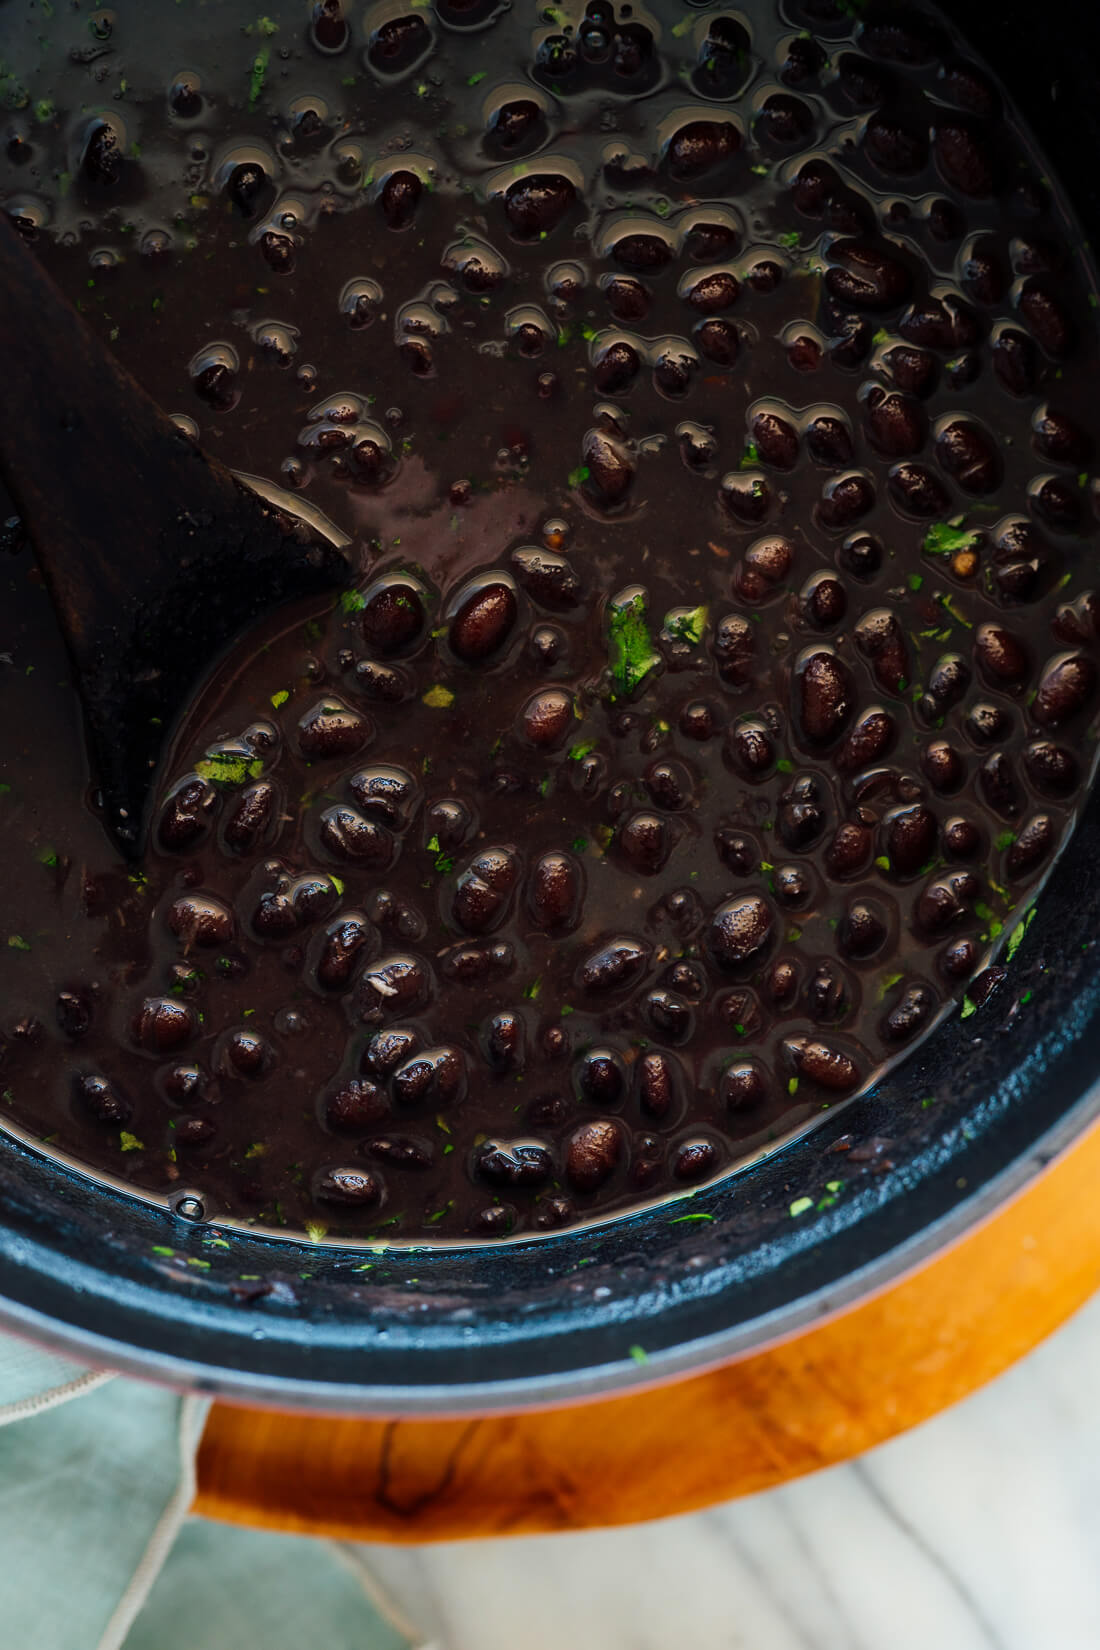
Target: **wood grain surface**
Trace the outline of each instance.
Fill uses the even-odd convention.
[[[766,1488],[854,1456],[933,1415],[985,1383],[1038,1343],[1100,1287],[1100,1132],[1099,1126],[1005,1207],[917,1272],[795,1338],[708,1373],[618,1398],[565,1408],[484,1419],[399,1422],[321,1418],[214,1405],[201,1444],[196,1514],[228,1521],[355,1539],[416,1542],[616,1525],[684,1512]]]

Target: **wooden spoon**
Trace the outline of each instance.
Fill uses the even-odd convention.
[[[125,858],[138,858],[144,846],[148,799],[163,747],[198,680],[246,626],[283,602],[346,585],[351,572],[341,551],[305,524],[260,498],[179,430],[117,362],[46,275],[5,214],[0,212],[0,314],[3,318],[3,384],[0,393],[0,472],[23,518],[72,658],[105,825]]]

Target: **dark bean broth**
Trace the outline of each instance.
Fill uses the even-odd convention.
[[[1092,287],[1077,232],[993,80],[929,15],[845,5],[497,8],[475,1],[367,8],[329,1],[269,7],[7,8],[1,25],[5,203],[50,271],[153,396],[213,454],[320,509],[349,539],[356,583],[335,606],[282,613],[216,672],[173,740],[141,869],[119,865],[80,786],[79,719],[41,581],[15,526],[6,535],[1,746],[4,1115],[33,1136],[152,1193],[195,1188],[213,1211],[275,1226],[413,1238],[550,1229],[704,1183],[862,1088],[949,1007],[996,984],[987,964],[1062,842],[1092,765],[1095,670]]]

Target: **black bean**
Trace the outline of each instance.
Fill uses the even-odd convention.
[[[397,954],[383,958],[362,975],[359,985],[359,1017],[367,1025],[385,1018],[399,1016],[423,1005],[429,995],[430,981],[427,967],[414,956]]]
[[[996,330],[992,345],[992,357],[995,373],[1002,386],[1015,396],[1028,395],[1034,390],[1037,377],[1037,365],[1035,347],[1031,339],[1018,329],[1005,325]]]
[[[394,578],[380,581],[368,589],[360,618],[363,638],[368,647],[388,657],[409,649],[420,638],[426,618],[422,591],[410,582]]]
[[[1019,310],[1044,352],[1055,359],[1062,359],[1067,355],[1074,341],[1074,330],[1061,301],[1040,281],[1028,279],[1022,288],[1019,299]]]
[[[920,802],[892,810],[885,818],[883,824],[884,846],[892,871],[904,877],[914,875],[934,856],[938,834],[937,820],[931,810]]]
[[[830,480],[825,484],[815,514],[820,525],[829,531],[844,531],[867,514],[875,505],[875,490],[871,479],[859,471]]]
[[[683,1143],[677,1148],[672,1167],[673,1176],[679,1181],[694,1182],[716,1172],[721,1162],[721,1153],[715,1142],[707,1139],[693,1139]]]
[[[311,1182],[311,1193],[314,1199],[325,1203],[360,1208],[372,1207],[382,1200],[383,1190],[380,1178],[366,1169],[340,1166],[318,1171]]]
[[[377,816],[390,826],[399,829],[407,824],[409,815],[418,800],[419,790],[416,782],[408,771],[394,765],[380,764],[357,771],[348,779],[348,786],[359,806],[365,814]]]
[[[622,936],[611,940],[589,955],[579,970],[579,982],[584,989],[601,993],[624,990],[636,983],[647,967],[649,960],[648,948],[632,937]]]
[[[620,393],[632,383],[640,369],[640,358],[636,349],[624,340],[618,338],[601,349],[594,362],[593,377],[596,388],[602,394],[611,395]]]
[[[223,841],[228,848],[237,853],[252,852],[275,834],[278,793],[270,780],[262,779],[242,790],[223,827]]]
[[[858,648],[871,663],[876,679],[885,692],[895,695],[902,693],[910,677],[907,647],[904,630],[896,615],[886,608],[871,609],[861,618],[854,629]]]
[[[811,747],[833,744],[842,734],[855,709],[856,697],[852,674],[832,648],[817,647],[805,650],[798,656],[792,678],[793,710],[804,742]]]
[[[337,858],[370,866],[384,866],[390,864],[394,851],[394,840],[389,831],[375,820],[367,818],[356,809],[346,805],[338,805],[324,810],[320,817],[318,829],[319,840],[325,849]]]
[[[1051,657],[1043,667],[1031,712],[1036,722],[1045,728],[1057,727],[1070,720],[1082,710],[1094,694],[1097,675],[1094,661],[1082,652],[1064,652]]]
[[[730,729],[728,749],[733,764],[747,779],[762,779],[772,768],[776,759],[773,743],[765,723],[759,717],[748,717]]]
[[[394,1099],[403,1104],[425,1104],[432,1107],[443,1107],[460,1103],[466,1092],[467,1079],[465,1059],[460,1050],[448,1045],[426,1049],[405,1060],[393,1073],[391,1087]]]
[[[571,1183],[580,1191],[594,1191],[612,1175],[623,1154],[623,1133],[619,1124],[609,1119],[584,1123],[572,1135],[567,1148],[566,1173]]]
[[[842,621],[847,611],[847,596],[843,584],[828,572],[820,571],[811,576],[799,594],[799,608],[801,616],[807,624],[824,629],[830,629]]]
[[[678,1104],[679,1076],[675,1061],[666,1053],[652,1052],[644,1055],[636,1064],[635,1077],[640,1105],[644,1112],[659,1119],[667,1119]]]
[[[872,243],[858,240],[843,240],[834,244],[830,250],[832,265],[826,273],[826,285],[829,292],[841,302],[872,310],[887,310],[904,301],[911,289],[911,279],[908,269],[889,251]]]
[[[577,1086],[580,1098],[589,1104],[605,1109],[611,1109],[619,1105],[626,1093],[626,1076],[622,1061],[613,1051],[597,1048],[589,1052],[582,1061],[577,1076]]]
[[[1056,835],[1054,823],[1048,814],[1035,814],[1023,825],[1008,850],[1005,863],[1007,875],[1012,878],[1028,875],[1049,855],[1055,845]]]
[[[889,932],[888,925],[876,903],[863,898],[849,903],[837,929],[838,942],[843,952],[849,957],[861,961],[867,960],[880,950],[885,943]]]
[[[990,196],[994,187],[994,172],[991,158],[979,136],[964,122],[947,119],[937,124],[934,139],[934,154],[937,166],[946,183],[971,199]]]
[[[135,1042],[152,1052],[165,1052],[178,1048],[191,1039],[198,1027],[194,1011],[184,1003],[172,997],[149,997],[142,1002],[132,1022],[132,1035]]]
[[[559,174],[544,174],[534,173],[518,179],[509,186],[504,195],[505,212],[515,234],[524,239],[536,239],[551,232],[570,210],[576,197],[575,187],[568,178]]]
[[[775,927],[775,915],[767,901],[760,895],[750,894],[729,900],[720,905],[712,916],[707,938],[709,948],[716,961],[724,967],[737,967],[755,958],[769,943]]]
[[[453,898],[452,913],[454,921],[465,933],[482,934],[498,927],[507,914],[519,874],[519,861],[516,849],[510,845],[486,847],[478,853],[459,877]]]
[[[930,987],[920,982],[914,982],[905,986],[899,999],[881,1021],[880,1030],[885,1040],[892,1043],[908,1041],[926,1027],[938,1005],[938,999]]]
[[[174,788],[165,803],[159,819],[157,835],[161,846],[171,851],[180,852],[194,847],[207,835],[216,816],[218,797],[214,786],[195,775],[187,777]]]
[[[939,934],[965,914],[967,903],[975,898],[980,888],[977,878],[970,871],[953,871],[935,878],[921,892],[913,909],[918,928],[930,934]]]
[[[602,427],[589,429],[582,442],[582,457],[592,489],[603,502],[612,505],[619,504],[624,500],[634,480],[635,468],[633,460],[626,445],[618,435]]]
[[[1028,745],[1024,752],[1024,763],[1028,778],[1034,787],[1045,794],[1061,797],[1075,790],[1079,777],[1079,764],[1073,752],[1046,740],[1037,740]]]
[[[1022,798],[1011,760],[1005,752],[997,751],[988,756],[983,763],[979,772],[979,782],[982,793],[991,808],[1006,817],[1012,818],[1020,812],[1022,805]]]
[[[235,924],[232,912],[224,903],[213,896],[190,894],[176,900],[169,909],[167,916],[168,928],[187,946],[210,947],[224,945],[234,934]]]
[[[728,1110],[735,1112],[756,1108],[763,1104],[769,1095],[770,1086],[766,1070],[758,1060],[748,1059],[734,1062],[723,1070],[719,1085],[719,1099]]]
[[[903,394],[917,397],[923,400],[932,394],[938,382],[939,368],[935,357],[929,351],[909,345],[896,345],[885,352],[882,359],[897,390]]]
[[[382,1078],[387,1077],[416,1050],[419,1041],[415,1032],[405,1028],[392,1028],[374,1033],[362,1055],[361,1070]]]
[[[61,990],[55,1000],[55,1018],[59,1029],[66,1038],[74,1042],[86,1035],[92,1025],[93,1013],[91,1001],[85,992],[70,990]]]
[[[740,133],[731,121],[697,120],[688,123],[678,129],[669,141],[666,156],[670,172],[674,177],[684,179],[698,177],[730,158],[740,147]]]
[[[974,656],[979,668],[993,687],[1018,687],[1026,677],[1029,669],[1029,657],[1025,646],[1021,640],[1003,627],[995,624],[983,624],[976,629],[974,641]]]
[[[421,180],[415,173],[407,169],[399,169],[390,173],[383,186],[379,198],[382,212],[390,229],[403,230],[412,224],[423,187]]]
[[[867,425],[869,438],[873,446],[885,456],[899,458],[917,453],[923,448],[927,433],[927,419],[918,401],[898,392],[887,392],[875,387],[870,392],[867,398]]]
[[[274,1049],[263,1035],[249,1028],[241,1027],[228,1032],[220,1042],[218,1068],[229,1077],[239,1076],[254,1081],[263,1077],[274,1061]]]
[[[928,158],[927,128],[921,129],[916,124],[881,110],[872,116],[864,130],[863,147],[874,164],[887,174],[901,177],[910,176],[922,170]]]
[[[434,1152],[431,1144],[425,1140],[403,1135],[374,1136],[363,1149],[388,1167],[403,1171],[424,1172],[434,1165]]]
[[[728,270],[716,270],[697,275],[683,293],[685,300],[703,316],[713,316],[733,306],[737,299],[739,291],[739,284],[735,276]]]
[[[448,639],[452,650],[466,663],[479,663],[500,650],[514,628],[518,614],[516,595],[510,580],[496,578],[469,586],[455,597]]]
[[[832,1092],[847,1093],[857,1086],[860,1080],[859,1070],[852,1058],[840,1049],[823,1041],[802,1037],[790,1037],[783,1040],[783,1052],[789,1066],[793,1067],[800,1078],[804,1078]]]
[[[98,1122],[113,1125],[123,1125],[129,1121],[132,1115],[132,1104],[110,1078],[98,1073],[89,1073],[76,1076],[73,1085],[74,1099],[80,1107]]]
[[[579,865],[571,854],[552,850],[539,858],[532,870],[528,898],[532,916],[539,925],[549,929],[562,930],[574,926],[580,914],[583,892],[583,876]]]
[[[490,1141],[479,1150],[476,1160],[476,1173],[494,1185],[518,1188],[536,1188],[542,1186],[552,1177],[554,1170],[553,1158],[545,1147],[535,1144]]]
[[[752,418],[750,424],[750,435],[762,463],[784,471],[793,469],[798,459],[798,435],[793,425],[779,414],[769,410],[760,410]]]
[[[352,976],[371,941],[371,930],[365,919],[357,914],[347,914],[329,925],[322,935],[316,967],[316,976],[319,984],[326,990],[343,991],[350,985]]]
[[[950,496],[935,474],[925,466],[904,460],[890,470],[888,480],[891,497],[902,511],[920,519],[939,517],[950,511]]]
[[[389,1111],[389,1102],[383,1089],[366,1077],[353,1077],[340,1082],[322,1097],[320,1107],[323,1122],[330,1131],[343,1134],[361,1134],[386,1117]]]
[[[879,761],[889,750],[894,740],[896,731],[893,717],[886,711],[875,707],[863,713],[833,758],[835,766],[843,773],[850,773]]]
[[[634,321],[644,319],[650,308],[651,296],[647,288],[634,277],[617,275],[611,278],[604,287],[604,294],[615,317],[623,321]]]
[[[973,495],[985,495],[995,490],[1000,483],[1002,472],[1002,463],[993,441],[983,429],[968,420],[956,419],[941,427],[936,440],[936,456],[943,468],[964,491]]]
[[[921,767],[933,788],[943,795],[959,789],[966,777],[965,761],[947,739],[938,739],[927,743],[921,754]]]
[[[858,821],[848,820],[839,825],[825,851],[825,867],[828,874],[833,880],[846,880],[863,874],[869,866],[873,852],[873,833],[870,827]]]
[[[652,875],[662,868],[667,859],[673,844],[672,833],[666,821],[655,813],[638,811],[625,822],[618,836],[619,847],[633,869],[643,875]]]

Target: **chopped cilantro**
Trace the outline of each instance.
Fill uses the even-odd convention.
[[[249,759],[242,755],[235,756],[228,752],[213,751],[195,764],[195,770],[199,777],[221,786],[232,787],[243,785],[249,778],[255,779],[263,774],[263,761],[258,758]]]
[[[994,845],[998,851],[1003,851],[1010,847],[1016,840],[1016,834],[1010,830],[1005,830],[996,837]]]
[[[590,478],[590,467],[582,464],[569,472],[567,482],[570,489],[577,488]]]
[[[433,834],[428,840],[426,847],[429,852],[437,853],[441,851],[441,846],[439,838],[437,834]]]
[[[778,237],[779,244],[790,250],[794,250],[798,247],[800,240],[800,231],[796,229],[781,233]]]
[[[960,1018],[964,1020],[969,1018],[977,1012],[977,1006],[968,995],[964,995],[960,1014]]]
[[[886,871],[890,871],[890,861],[888,855],[881,855],[876,857],[874,863],[880,869]]]
[[[187,1258],[187,1265],[199,1269],[207,1270],[211,1268],[211,1262],[207,1259],[191,1256]]]
[[[668,1224],[711,1222],[716,1218],[713,1215],[705,1212],[695,1212],[672,1218]]]
[[[911,591],[915,592],[919,592],[923,585],[923,577],[918,573],[910,573],[908,576],[908,586]]]
[[[250,110],[254,110],[258,102],[263,90],[270,53],[269,49],[265,47],[255,55],[250,66],[249,77],[249,93],[248,106]]]
[[[654,649],[648,628],[646,592],[639,586],[629,586],[612,599],[609,608],[609,653],[612,681],[616,694],[628,695],[634,692],[661,662],[660,656]]]
[[[884,976],[880,984],[878,995],[878,1002],[883,1001],[886,996],[896,985],[900,983],[903,977],[902,973],[895,973],[887,976]]]
[[[452,690],[440,684],[435,684],[422,697],[422,702],[430,708],[438,708],[443,709],[448,708],[453,704],[455,696]]]
[[[796,1077],[791,1077],[788,1081],[787,1087],[788,1089],[788,1093],[793,1096],[797,1092],[799,1085],[799,1079]]]
[[[345,889],[345,884],[340,877],[330,872],[329,879],[335,888],[339,896],[343,896]]]
[[[486,71],[477,71],[469,76],[467,80],[467,85],[471,87],[475,86],[481,82],[486,76]]]
[[[922,547],[925,553],[935,555],[949,555],[959,550],[975,549],[980,541],[979,531],[948,523],[934,523],[926,532]]]
[[[340,599],[340,604],[343,612],[349,615],[364,609],[366,605],[365,596],[358,590],[353,589],[342,592]]]
[[[812,1197],[804,1196],[789,1204],[789,1214],[791,1218],[797,1218],[812,1209],[814,1205]]]
[[[59,863],[59,855],[52,849],[46,849],[39,852],[37,857],[39,863],[48,868],[55,868]]]
[[[761,163],[753,165],[750,169],[753,174],[757,176],[764,177],[768,176],[769,168]]]
[[[542,981],[540,975],[523,988],[523,997],[528,1000],[536,1000],[540,994]]]
[[[262,16],[257,21],[255,25],[256,32],[265,37],[269,37],[278,32],[278,24],[268,17]]]
[[[633,1361],[641,1365],[648,1363],[648,1355],[642,1346],[633,1343],[628,1349],[629,1355]]]
[[[430,1214],[426,1216],[426,1223],[430,1224],[434,1224],[443,1219],[446,1215],[454,1206],[453,1200],[449,1200],[448,1202]]]
[[[759,454],[756,444],[750,440],[746,443],[743,454],[739,462],[739,468],[743,470],[749,469],[757,466],[759,462]]]
[[[966,617],[960,610],[955,607],[952,596],[946,593],[940,595],[938,599],[945,610],[955,621],[968,629],[974,629],[973,622]]]
[[[173,1249],[169,1247],[161,1245],[153,1245],[150,1251],[155,1255],[167,1258],[173,1258],[175,1253]]]
[[[9,936],[7,941],[9,948],[23,952],[31,952],[31,945],[20,935],[14,934]]]
[[[562,1005],[560,1012],[560,1017],[567,1017],[573,1014],[575,1011],[572,1005],[567,1003]]]
[[[576,853],[582,853],[587,849],[588,843],[588,839],[582,836],[575,837],[571,844],[572,850]]]
[[[126,1130],[120,1130],[120,1147],[123,1152],[140,1151],[145,1149],[143,1142],[133,1134]]]
[[[789,773],[793,771],[793,762],[789,759],[784,757],[778,759],[775,764],[777,772],[785,773]]]
[[[581,761],[587,756],[596,748],[594,742],[588,741],[576,743],[570,747],[567,754],[569,759],[576,761]]]
[[[693,609],[685,608],[675,608],[665,615],[664,627],[673,639],[695,645],[700,645],[704,638],[708,612],[707,606],[703,605]]]
[[[273,708],[278,710],[289,700],[290,694],[288,690],[279,690],[271,695],[270,702]]]
[[[316,1222],[306,1222],[305,1227],[306,1232],[311,1242],[318,1243],[322,1241],[327,1234],[328,1229],[326,1225]]]

